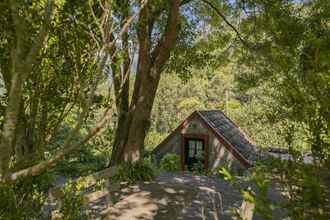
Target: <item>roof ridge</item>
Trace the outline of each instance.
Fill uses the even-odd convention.
[[[224,113],[223,112],[223,111],[219,109],[212,109],[210,110],[197,110],[197,112],[207,112],[216,111]]]

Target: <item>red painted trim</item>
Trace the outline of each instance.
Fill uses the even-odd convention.
[[[234,157],[240,161],[246,168],[249,168],[251,165],[237,149],[221,134],[215,129],[213,125],[209,123],[207,119],[201,114],[198,111],[197,114],[205,126],[209,128],[213,133],[227,149],[230,153],[232,153]]]

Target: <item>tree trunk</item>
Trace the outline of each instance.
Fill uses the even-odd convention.
[[[5,117],[2,134],[0,144],[0,174],[4,175],[8,171],[9,167],[11,152],[12,152],[15,135],[20,108],[21,100],[22,85],[24,80],[21,76],[21,71],[16,70],[13,74],[11,85],[9,93],[8,104],[6,110]]]
[[[45,103],[43,103],[43,104],[40,108],[39,125],[39,136],[38,134],[39,139],[37,141],[37,145],[38,157],[42,159],[44,159],[44,154],[46,142],[47,135],[46,134],[47,123],[48,117],[47,108]]]
[[[21,107],[20,113],[18,117],[19,117],[15,134],[15,138],[13,144],[14,149],[13,150],[15,156],[16,164],[14,164],[20,166],[20,164],[22,164],[28,152],[27,143],[27,135],[26,130],[27,132],[26,126],[26,122],[25,117],[23,113],[23,108]]]
[[[144,149],[144,142],[148,129],[150,126],[150,118],[154,100],[159,82],[162,69],[170,55],[170,52],[175,43],[178,30],[180,0],[171,0],[170,5],[166,28],[162,37],[152,50],[151,33],[152,35],[155,20],[159,15],[153,15],[147,7],[141,11],[137,29],[139,45],[139,57],[136,78],[132,98],[129,109],[123,119],[119,113],[119,118],[116,133],[111,161],[111,165],[114,165],[121,161],[135,162],[139,160]],[[121,99],[128,100],[126,96],[122,96],[119,94],[115,99]]]
[[[127,161],[135,162],[140,159],[141,153],[143,153],[144,147],[144,141],[148,130],[150,126],[150,120],[153,104],[155,97],[158,85],[160,78],[160,74],[156,74],[155,78],[152,77],[151,70],[141,81],[140,93],[134,110],[132,114],[132,120],[130,121],[129,134],[124,148],[125,150],[124,156],[124,160]]]
[[[129,80],[127,80],[124,84],[121,95],[122,97],[118,103],[117,101],[117,107],[118,119],[116,131],[115,138],[113,146],[110,164],[112,166],[116,164],[120,161],[121,157],[121,150],[125,144],[125,140],[127,139],[128,134],[128,130],[126,129],[128,121],[129,115],[128,101],[129,97],[128,98],[129,84]]]
[[[129,32],[125,31],[122,37],[122,46],[124,62],[122,63],[123,68],[120,68],[119,59],[115,56],[113,59],[112,67],[114,87],[118,119],[115,137],[111,156],[110,165],[113,166],[119,162],[120,162],[122,152],[121,150],[125,144],[128,134],[127,126],[129,113],[129,105],[130,71],[130,65],[131,61],[129,53],[129,42],[128,33]],[[129,3],[127,0],[120,3],[121,7],[122,14],[121,21],[122,25],[124,25],[129,16]]]

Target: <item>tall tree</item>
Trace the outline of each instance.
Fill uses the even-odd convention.
[[[12,24],[14,27],[14,45],[11,49],[11,56],[10,71],[5,73],[5,77],[8,90],[8,104],[6,108],[4,123],[0,143],[0,172],[3,176],[9,168],[10,158],[16,130],[18,125],[19,115],[21,110],[23,86],[27,78],[32,71],[33,66],[37,60],[37,57],[40,51],[44,46],[48,34],[53,8],[53,0],[46,1],[43,23],[40,25],[40,29],[35,37],[25,37],[27,27],[24,23],[25,21],[21,12],[21,5],[17,2],[10,2],[10,8]],[[29,40],[33,41],[32,42],[31,46],[26,46],[30,43]],[[10,75],[10,80],[8,80],[8,74]]]
[[[103,7],[103,2],[95,1],[86,2],[82,4],[71,1],[56,1],[48,0],[45,4],[38,2],[32,4],[22,1],[15,2],[9,1],[0,2],[0,6],[4,13],[0,17],[6,28],[1,27],[0,40],[1,59],[0,66],[8,92],[5,97],[8,103],[5,109],[5,117],[2,126],[0,144],[0,181],[15,181],[18,177],[37,175],[54,165],[67,154],[79,148],[97,134],[104,126],[112,114],[112,103],[106,103],[106,108],[93,127],[89,129],[88,133],[79,140],[74,140],[90,115],[90,110],[95,101],[95,93],[101,81],[107,72],[107,66],[111,61],[111,52],[116,44],[117,38],[121,38],[140,11],[138,10],[118,28],[118,35],[113,39],[111,22],[112,8]],[[64,138],[62,145],[56,147],[47,158],[43,158],[44,150],[52,144],[53,139],[58,133],[58,128],[62,126],[68,115],[75,115],[71,128]],[[33,148],[34,153],[40,154],[40,157],[27,160],[28,164],[18,166],[19,159],[27,159],[25,149]],[[53,8],[56,8],[55,17],[51,17]]]
[[[119,109],[119,118],[116,136],[114,143],[111,161],[111,165],[114,165],[123,159],[132,162],[139,160],[143,149],[145,136],[150,123],[150,117],[155,96],[160,78],[161,73],[170,55],[171,50],[175,44],[179,28],[180,16],[180,5],[183,3],[179,0],[173,0],[169,1],[157,1],[148,3],[147,7],[143,8],[138,19],[136,26],[138,49],[138,61],[133,93],[130,102],[128,95],[129,86],[128,85],[118,90],[118,86],[115,87],[116,91],[117,108]],[[161,35],[158,39],[154,37],[155,33],[159,32],[160,26],[159,21],[165,19],[165,26],[162,31]],[[127,73],[128,69],[124,66],[123,71]],[[127,39],[123,39],[123,44],[127,44]],[[127,77],[121,77],[121,80],[127,80]],[[124,57],[128,60],[127,52]],[[115,80],[118,78],[115,75]]]

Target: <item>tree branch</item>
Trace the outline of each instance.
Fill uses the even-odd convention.
[[[49,0],[46,2],[45,9],[45,15],[44,22],[39,31],[39,33],[37,37],[32,44],[33,46],[30,50],[26,59],[25,62],[27,65],[31,65],[31,69],[35,61],[35,59],[39,52],[43,46],[47,37],[49,28],[51,21],[52,11],[53,13],[54,2],[53,0]]]
[[[53,166],[61,159],[66,155],[71,152],[77,149],[82,145],[86,143],[93,137],[100,132],[100,131],[104,126],[109,119],[111,115],[112,112],[112,108],[108,108],[105,112],[103,116],[98,122],[95,127],[91,130],[89,132],[81,141],[76,144],[69,146],[69,144],[65,145],[60,149],[50,158],[35,165],[30,167],[7,175],[0,179],[1,182],[12,182],[20,178],[28,176],[36,176],[50,167]]]
[[[127,32],[128,28],[130,25],[134,20],[141,12],[144,9],[148,2],[148,0],[144,0],[141,5],[139,11],[132,15],[133,16],[128,17],[126,21],[123,25],[118,34],[114,39],[114,40],[107,45],[106,45],[105,49],[110,51],[111,50],[112,50],[115,45],[117,40],[121,37],[122,37],[123,34]]]
[[[172,0],[171,2],[171,6],[168,19],[167,20],[166,28],[164,34],[152,53],[152,60],[154,60],[157,67],[157,68],[161,69],[163,65],[164,65],[170,54],[170,52],[176,41],[177,34],[178,30],[180,15],[179,11],[180,5],[180,1],[178,0]]]
[[[204,2],[206,4],[216,12],[224,21],[236,34],[239,39],[242,43],[242,44],[248,48],[251,48],[250,44],[245,40],[243,38],[239,32],[236,27],[229,22],[224,14],[222,14],[222,12],[214,5],[208,0],[202,0],[202,2]]]
[[[148,23],[149,15],[149,9],[148,7],[144,7],[141,11],[137,27],[137,33],[139,45],[139,49],[138,56],[139,57],[137,69],[137,73],[136,78],[134,84],[134,88],[130,106],[131,111],[133,110],[136,103],[139,97],[139,92],[141,85],[141,77],[143,76],[143,72],[149,67],[150,63],[150,51],[151,43],[149,27]],[[143,57],[143,59],[139,58]]]

